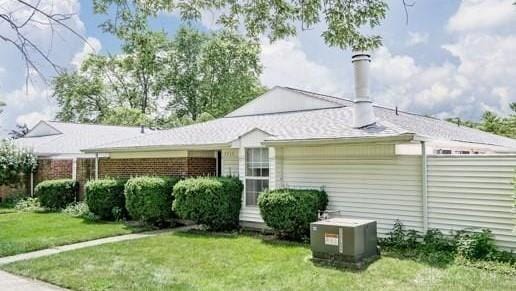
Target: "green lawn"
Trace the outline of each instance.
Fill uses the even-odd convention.
[[[338,270],[326,267],[314,266],[310,260],[310,250],[304,245],[263,240],[259,237],[240,235],[229,236],[187,233],[162,234],[156,237],[105,245],[63,253],[57,255],[12,264],[2,267],[8,271],[44,280],[68,288],[82,290],[177,290],[257,290],[415,290],[513,290],[516,286],[516,278],[498,273],[463,266],[451,265],[445,268],[436,268],[410,260],[403,260],[385,255],[363,271]]]
[[[75,218],[62,213],[49,213],[19,212],[3,209],[0,212],[0,257],[66,244],[110,236],[129,233],[139,230],[138,228],[129,227],[122,223],[98,223],[86,221],[80,218]]]

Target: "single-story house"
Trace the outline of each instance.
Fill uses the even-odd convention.
[[[424,231],[431,227],[449,230],[467,227],[490,227],[503,247],[516,249],[516,239],[513,232],[512,195],[511,181],[516,163],[516,140],[495,135],[423,115],[374,104],[369,95],[368,76],[370,55],[366,53],[355,53],[352,60],[355,76],[355,95],[353,100],[285,87],[276,87],[223,117],[207,122],[120,139],[83,147],[82,152],[95,156],[95,171],[97,177],[142,173],[142,167],[151,168],[159,175],[225,175],[238,176],[244,185],[240,218],[242,225],[254,227],[264,225],[256,201],[261,190],[287,187],[298,188],[324,188],[329,196],[329,208],[345,216],[377,220],[380,235],[390,230],[395,220],[399,219],[409,228]]]

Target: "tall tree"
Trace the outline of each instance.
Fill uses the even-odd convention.
[[[379,47],[381,43],[381,37],[376,34],[367,35],[363,30],[364,26],[372,28],[378,26],[385,17],[388,7],[386,0],[305,0],[301,1],[281,0],[243,0],[239,1],[231,0],[160,0],[148,1],[130,0],[94,0],[95,11],[99,13],[107,13],[112,6],[116,6],[117,14],[121,19],[135,7],[139,7],[148,14],[156,14],[163,11],[174,12],[180,15],[182,19],[187,21],[200,20],[203,14],[210,10],[216,10],[220,12],[217,22],[230,29],[235,30],[242,24],[248,36],[255,39],[265,34],[273,41],[295,35],[299,26],[303,30],[321,23],[325,24],[325,29],[322,34],[322,38],[329,46],[341,48],[367,49]],[[407,8],[407,2],[402,1]]]
[[[0,113],[4,112],[3,111],[3,107],[6,105],[5,102],[4,102],[0,100]]]
[[[110,56],[92,55],[85,60],[78,71],[63,73],[54,79],[54,96],[60,108],[56,118],[64,121],[93,122],[128,125],[140,125],[142,121],[145,125],[170,126],[198,121],[200,115],[218,117],[225,114],[260,94],[264,90],[258,81],[261,68],[259,61],[259,45],[230,32],[202,33],[189,28],[181,28],[174,39],[169,40],[163,32],[153,32],[146,29],[139,31],[119,26],[115,31],[124,35],[123,51],[120,55]],[[164,111],[158,104],[168,105]]]
[[[213,34],[206,34],[183,26],[178,32],[169,52],[167,63],[170,70],[166,70],[165,83],[172,97],[168,104],[180,118],[186,116],[196,121],[202,113],[207,113],[212,116],[219,117],[240,106],[262,93],[263,89],[258,80],[261,69],[259,62],[259,46],[255,43],[244,39],[233,33],[227,32],[221,32]]]

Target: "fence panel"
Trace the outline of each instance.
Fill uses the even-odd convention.
[[[513,189],[512,183],[516,167],[516,156],[428,156],[428,216],[429,228],[437,228],[445,231],[458,230],[466,228],[487,228],[491,229],[499,246],[504,248],[516,250],[516,237]]]

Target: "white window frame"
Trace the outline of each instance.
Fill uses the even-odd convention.
[[[250,180],[263,180],[267,181],[268,189],[270,186],[270,163],[269,154],[270,156],[269,149],[266,147],[247,147],[245,148],[244,149],[244,183],[244,206],[247,207],[257,207],[257,204],[252,205],[248,205],[247,202],[247,181]],[[248,150],[256,150],[254,149],[264,150],[267,154],[267,165],[268,175],[266,176],[248,176],[247,170],[248,168]]]

